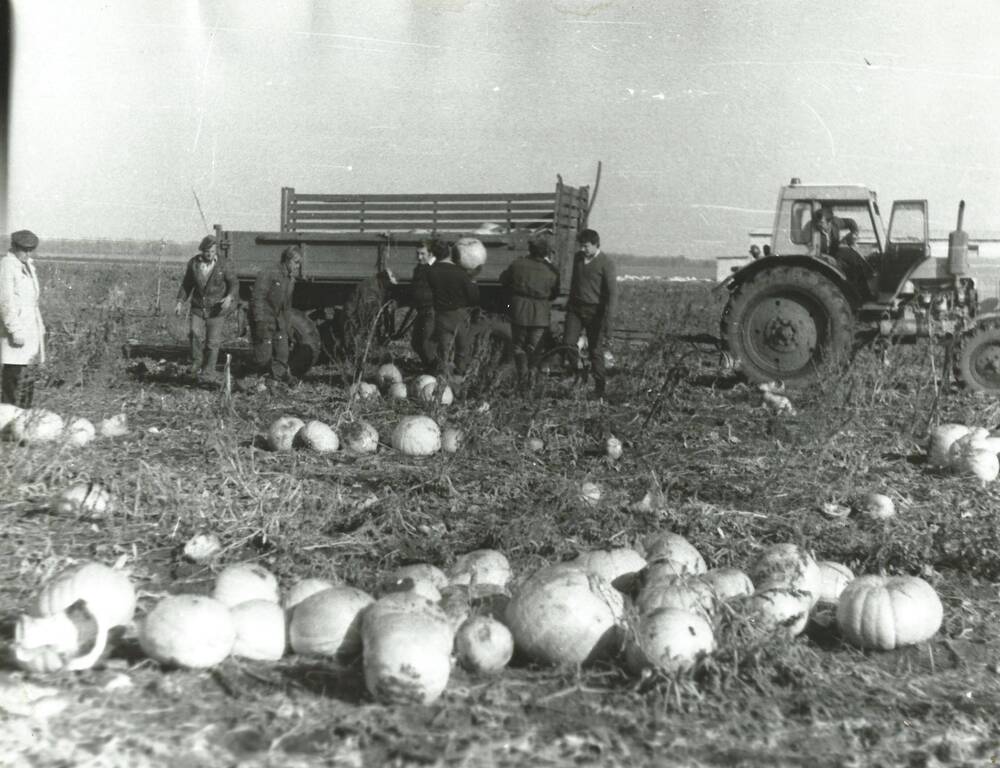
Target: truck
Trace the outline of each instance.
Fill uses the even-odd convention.
[[[951,231],[947,256],[935,257],[931,254],[927,200],[895,200],[885,228],[875,191],[862,184],[805,184],[797,177],[780,189],[770,240],[770,255],[754,260],[725,278],[718,286],[729,294],[720,322],[721,343],[738,369],[752,382],[780,380],[793,385],[814,380],[827,365],[848,359],[854,350],[867,343],[904,343],[930,337],[945,343],[957,382],[974,391],[1000,394],[1000,313],[980,311],[977,286],[969,260],[968,235],[963,229],[964,200],[959,205],[956,231]],[[824,253],[820,233],[810,224],[816,212],[824,209],[841,220],[852,219],[857,232],[832,253]]]
[[[479,239],[487,249],[488,260],[476,276],[482,309],[472,331],[476,334],[488,334],[502,345],[509,345],[510,331],[503,317],[507,301],[499,282],[500,273],[515,259],[527,254],[529,239],[543,235],[550,237],[564,290],[568,290],[577,230],[586,227],[593,202],[589,186],[570,187],[557,175],[554,190],[528,193],[356,194],[301,193],[290,187],[281,189],[280,228],[276,231],[235,231],[214,225],[219,248],[233,263],[240,284],[241,332],[245,329],[245,313],[259,269],[278,263],[283,248],[300,245],[304,253],[303,268],[293,294],[290,368],[299,377],[324,355],[352,354],[351,340],[363,322],[373,321],[379,342],[404,336],[413,317],[410,283],[416,246],[428,238],[437,237],[452,241],[467,235]],[[364,306],[378,308],[376,312],[363,313]]]

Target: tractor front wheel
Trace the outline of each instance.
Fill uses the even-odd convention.
[[[809,268],[780,266],[761,271],[736,289],[731,296],[721,322],[721,338],[747,378],[756,382],[780,380],[790,384],[804,383],[816,377],[821,364],[847,359],[854,336],[854,324],[851,307],[847,298],[837,285],[823,275]]]

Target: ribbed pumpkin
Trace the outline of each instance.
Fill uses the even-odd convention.
[[[689,669],[703,656],[712,653],[715,648],[715,639],[712,627],[702,614],[667,607],[657,609],[640,617],[635,637],[626,646],[626,664],[635,675],[647,668],[654,668],[671,674]]]
[[[236,639],[236,628],[229,608],[213,598],[196,595],[174,595],[163,598],[142,621],[139,628],[139,642],[144,652],[151,658],[161,663],[190,668],[207,668],[222,662],[232,652]]]
[[[410,456],[428,456],[440,450],[441,446],[441,435],[439,427],[434,420],[429,417],[421,415],[404,416],[394,429],[391,440],[392,446],[400,452]]]
[[[293,447],[295,436],[304,425],[303,420],[297,417],[285,415],[280,417],[272,422],[266,431],[265,438],[268,447],[274,451],[290,451]]]
[[[562,564],[541,569],[521,585],[509,602],[505,613],[506,623],[514,636],[516,647],[534,661],[546,664],[565,665],[583,664],[613,655],[621,646],[624,636],[624,602],[621,594],[603,579],[573,566]]]
[[[910,576],[892,576],[867,575],[854,578],[841,593],[837,611],[837,618],[843,637],[858,647],[887,650],[923,642],[934,636],[941,626],[943,615],[943,606],[935,590],[922,578]]]
[[[373,598],[362,590],[344,585],[339,585],[332,588],[318,592],[303,600],[293,608],[289,625],[289,640],[292,648],[296,653],[348,657],[355,656],[361,649],[361,615],[364,609],[373,602]]]
[[[329,425],[317,420],[311,420],[302,426],[296,434],[293,442],[294,446],[321,453],[336,452],[339,448],[340,442],[336,433]]]
[[[261,599],[276,603],[280,602],[278,583],[276,577],[261,565],[249,563],[236,563],[225,567],[217,576],[212,596],[224,605],[231,607],[250,600]]]
[[[281,659],[285,652],[287,632],[285,611],[277,603],[267,600],[251,600],[234,606],[230,609],[236,633],[236,637],[232,651],[233,655],[254,660],[273,661]]]
[[[13,659],[18,666],[30,672],[42,673],[90,669],[101,656],[107,645],[107,626],[102,626],[85,601],[81,599],[61,612],[41,617],[21,615],[15,624],[14,641],[12,645]]]
[[[363,664],[366,686],[370,694],[382,703],[412,703],[429,704],[436,700],[446,688],[451,669],[451,656],[454,644],[454,633],[446,616],[436,604],[412,592],[399,592],[386,595],[364,610],[362,626]]]
[[[44,584],[35,598],[33,612],[37,616],[50,616],[64,611],[78,600],[83,600],[102,626],[106,628],[128,625],[132,620],[136,606],[136,593],[128,574],[97,562],[85,562],[65,569]]]

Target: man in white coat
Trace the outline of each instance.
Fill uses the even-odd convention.
[[[0,402],[13,404],[23,408],[30,407],[33,393],[33,376],[25,370],[30,366],[44,362],[45,356],[44,336],[45,330],[39,306],[39,285],[31,254],[38,246],[38,237],[29,230],[20,230],[11,235],[10,249],[0,260],[0,364],[2,371],[0,386]]]

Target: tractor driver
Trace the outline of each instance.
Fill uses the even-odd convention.
[[[813,212],[812,219],[803,229],[811,248],[815,248],[814,242],[815,236],[819,235],[819,253],[836,257],[840,248],[841,234],[845,229],[850,231],[844,236],[844,242],[852,248],[860,231],[855,220],[835,216],[829,206],[825,205]]]

